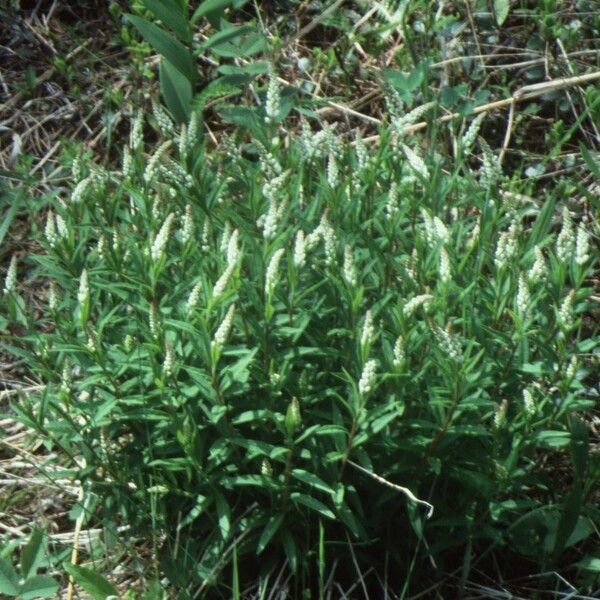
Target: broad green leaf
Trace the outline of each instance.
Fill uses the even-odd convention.
[[[592,154],[588,148],[581,143],[579,147],[583,157],[590,170],[594,175],[597,181],[600,181],[600,165],[596,158]]]
[[[578,568],[584,570],[600,573],[600,556],[586,556],[581,560],[575,563]]]
[[[100,574],[90,569],[73,564],[69,562],[65,562],[63,566],[66,572],[73,577],[76,583],[92,596],[94,600],[105,600],[107,596],[118,596],[117,591],[113,585],[105,578]]]
[[[570,419],[571,423],[570,432],[571,430],[571,454],[576,478],[578,482],[583,482],[586,474],[589,455],[589,437],[588,428],[583,420],[575,415],[571,415]]]
[[[190,33],[190,29],[186,12],[182,10],[180,4],[174,0],[143,0],[143,4],[153,13],[155,17],[172,30],[185,43],[189,42]]]
[[[552,197],[546,201],[539,214],[533,226],[530,234],[527,238],[527,248],[530,249],[544,240],[550,229],[556,203],[556,199]]]
[[[201,44],[201,49],[203,50],[214,49],[221,44],[225,44],[225,43],[242,36],[252,31],[251,26],[231,26],[214,34]]]
[[[298,480],[308,484],[327,493],[333,494],[334,490],[325,482],[320,478],[312,473],[302,469],[292,469],[291,475]]]
[[[494,0],[494,15],[498,26],[502,26],[506,20],[508,16],[510,8],[510,0]]]
[[[1,224],[0,225],[0,244],[1,244],[21,205],[21,196],[20,194],[9,192],[11,193],[6,193],[7,197],[11,197],[10,205],[4,216]]]
[[[224,75],[256,75],[268,73],[269,67],[267,62],[254,62],[244,66],[230,65],[220,65],[217,69],[218,72]]]
[[[45,575],[37,575],[27,579],[21,587],[20,592],[20,596],[21,600],[31,600],[42,597],[50,597],[55,595],[59,589],[59,584],[52,577]]]
[[[218,518],[218,522],[221,535],[224,540],[228,538],[231,526],[231,517],[230,508],[226,500],[222,494],[217,493],[215,498]]]
[[[574,490],[565,497],[562,508],[556,531],[556,535],[553,553],[553,560],[556,562],[560,556],[576,526],[580,515],[583,501],[583,496],[581,486],[577,486]]]
[[[289,563],[292,573],[296,573],[298,566],[299,558],[298,553],[298,549],[293,537],[287,529],[283,530],[282,540],[284,548],[285,553]]]
[[[191,82],[195,80],[195,66],[193,57],[186,47],[174,37],[154,24],[142,18],[127,13],[126,17],[140,32],[146,41],[159,53],[163,56]]]
[[[191,110],[192,88],[190,81],[177,69],[168,61],[164,59],[160,62],[159,74],[161,89],[166,104],[168,108],[178,124],[188,122]]]
[[[17,573],[11,563],[4,559],[0,559],[0,594],[5,594],[8,596],[16,596],[19,592],[19,578]]]
[[[569,444],[571,440],[571,436],[569,432],[552,430],[539,431],[534,435],[534,439],[541,445],[551,448],[561,447]]]
[[[296,492],[290,494],[290,498],[294,501],[316,512],[321,515],[330,519],[335,519],[334,513],[322,502],[312,497],[302,493]]]
[[[282,523],[284,517],[282,513],[277,515],[271,516],[260,537],[257,546],[257,554],[260,554],[266,547],[279,529]]]
[[[42,530],[36,528],[32,533],[26,545],[21,552],[20,562],[21,574],[24,579],[27,579],[35,573],[40,562],[43,556],[44,548],[44,535]]]
[[[210,14],[218,11],[222,12],[232,4],[232,0],[206,0],[200,4],[193,14],[191,20],[192,25],[196,24],[199,19]]]

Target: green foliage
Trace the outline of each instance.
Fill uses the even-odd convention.
[[[46,550],[45,545],[46,541],[43,532],[38,529],[34,529],[29,539],[21,551],[19,569],[15,568],[8,555],[4,551],[0,551],[0,594],[4,597],[15,597],[21,600],[31,600],[38,598],[55,596],[59,586],[55,579],[48,575],[37,574],[45,560]]]
[[[481,139],[482,168],[474,173],[467,163],[477,132],[467,132],[451,161],[431,151],[428,156],[402,136],[402,127],[419,113],[393,117],[381,130],[377,149],[336,137],[330,127],[313,132],[308,125],[284,141],[273,134],[281,118],[279,90],[273,83],[264,113],[237,106],[225,111],[241,129],[210,154],[200,136],[195,113],[178,135],[163,115],[157,120],[168,141],[151,148],[144,144],[142,121],[135,121],[122,172],[109,171],[89,161],[79,166],[73,191],[63,202],[49,197],[48,223],[35,237],[46,253],[30,256],[31,275],[51,284],[45,317],[23,305],[23,336],[7,331],[5,349],[23,357],[45,387],[40,394],[15,401],[13,409],[24,422],[81,464],[77,474],[100,498],[104,519],[126,518],[135,531],[159,530],[161,568],[175,585],[231,585],[239,595],[247,565],[261,554],[263,580],[281,556],[322,597],[326,564],[349,560],[349,539],[359,565],[386,551],[402,581],[408,565],[432,560],[444,570],[463,552],[463,576],[469,575],[471,557],[506,550],[535,559],[545,568],[560,564],[566,550],[592,536],[599,519],[589,500],[598,477],[581,420],[594,405],[589,386],[598,334],[583,322],[590,305],[590,276],[598,258],[588,225],[577,225],[567,207],[551,194],[543,203],[515,193],[516,184],[504,178],[488,145]],[[91,593],[109,593],[105,583],[84,569],[64,566]],[[555,458],[572,471],[571,484],[558,484],[553,473],[541,467],[540,455]],[[418,83],[403,75],[392,80],[410,92]],[[19,288],[12,284],[3,298],[9,303]],[[433,516],[421,504],[433,504]]]
[[[205,54],[213,54],[217,60],[224,58],[248,58],[264,50],[267,42],[262,34],[255,33],[252,25],[239,27],[231,24],[224,18],[226,8],[239,9],[246,1],[234,0],[204,0],[190,17],[187,4],[173,0],[144,0],[143,5],[162,25],[156,24],[138,15],[126,14],[126,19],[137,29],[144,39],[162,58],[159,71],[161,90],[166,105],[177,123],[182,124],[189,120],[193,102],[195,107],[202,106],[209,88],[224,87],[239,92],[241,87],[253,79],[257,73],[253,63],[238,67],[237,77],[226,75],[219,77],[203,88],[199,89],[196,57]],[[194,40],[193,28],[201,19],[207,17],[217,31],[200,44]],[[194,99],[195,92],[199,92],[199,98]]]

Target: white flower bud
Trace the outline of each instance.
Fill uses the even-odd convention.
[[[198,282],[193,288],[188,298],[186,305],[187,310],[188,314],[192,312],[194,308],[198,305],[199,300],[202,289],[202,282]]]
[[[57,310],[58,306],[58,295],[55,282],[51,280],[48,295],[48,306],[50,311],[53,312]]]
[[[192,212],[192,208],[191,204],[187,204],[185,208],[185,213],[182,220],[181,235],[181,241],[183,245],[186,245],[192,238],[194,234],[194,224]]]
[[[546,277],[547,268],[544,256],[542,251],[539,246],[535,246],[534,250],[535,254],[535,259],[534,263],[528,273],[528,279],[530,283],[534,284],[544,280]]]
[[[350,245],[345,245],[344,250],[343,277],[347,284],[352,287],[356,286],[357,279],[356,278],[356,270],[352,253],[352,249]]]
[[[575,291],[571,290],[567,295],[563,301],[560,307],[558,317],[558,322],[561,329],[565,330],[569,330],[573,325],[573,303],[575,295]]]
[[[299,230],[296,235],[294,247],[294,256],[293,258],[294,264],[297,268],[301,268],[305,261],[306,255],[305,238],[303,230]]]
[[[439,273],[440,278],[441,282],[445,285],[449,284],[451,280],[451,269],[450,260],[446,250],[443,246],[440,252]]]
[[[142,112],[138,111],[135,116],[134,120],[132,122],[130,132],[130,145],[131,149],[135,150],[143,145],[144,141],[143,136],[143,131],[144,117]]]
[[[518,284],[518,289],[516,299],[516,306],[518,314],[523,318],[526,316],[529,308],[530,300],[530,296],[528,284],[526,279],[523,274],[520,274]]]
[[[578,363],[577,356],[573,355],[571,358],[569,363],[565,372],[565,376],[567,380],[571,381],[575,376],[577,372]]]
[[[388,197],[385,208],[386,219],[391,219],[399,212],[398,199],[398,188],[396,182],[392,182],[388,193]]]
[[[123,147],[122,168],[122,174],[124,179],[130,179],[133,173],[133,158],[130,150],[128,146]]]
[[[412,316],[417,309],[422,305],[426,311],[429,305],[433,298],[433,296],[429,294],[423,294],[417,296],[413,298],[405,304],[403,311],[404,315],[408,317]]]
[[[172,375],[175,362],[174,352],[171,345],[167,344],[165,350],[165,355],[162,368],[164,377],[168,377]]]
[[[214,335],[213,344],[220,348],[224,346],[226,342],[232,327],[234,314],[236,308],[234,303],[229,308],[223,320]]]
[[[366,348],[373,340],[375,332],[374,327],[374,322],[372,312],[371,310],[368,310],[365,316],[365,319],[363,325],[361,337],[361,347]]]
[[[156,262],[162,257],[169,239],[171,227],[175,217],[174,213],[170,213],[165,220],[154,240],[151,249],[151,259]]]
[[[501,403],[495,406],[494,415],[494,425],[495,429],[501,429],[505,425],[506,421],[506,417],[508,405],[507,400],[503,399]]]
[[[215,284],[212,291],[212,297],[216,298],[222,294],[225,290],[233,272],[235,268],[235,264],[231,263],[232,264],[228,264],[224,272],[219,278]]]
[[[90,296],[89,284],[88,277],[87,269],[84,269],[81,274],[78,292],[78,301],[81,306],[89,302]]]
[[[562,228],[557,238],[556,247],[556,253],[558,260],[564,264],[568,263],[573,257],[573,253],[575,245],[575,235],[573,227],[573,223],[568,208],[565,206],[562,213]]]
[[[267,91],[265,105],[265,122],[269,124],[275,122],[279,114],[281,107],[280,103],[281,101],[281,88],[276,73],[271,69]]]
[[[404,363],[406,359],[404,345],[404,341],[402,336],[398,336],[394,345],[393,352],[393,364],[396,368],[400,367]]]
[[[229,238],[227,245],[226,259],[228,265],[235,265],[240,257],[240,252],[238,244],[239,234],[239,230],[235,229]]]
[[[284,253],[284,249],[282,248],[275,252],[271,258],[267,268],[265,279],[265,293],[268,297],[271,294],[275,286],[277,279],[279,264]]]
[[[75,187],[72,193],[71,198],[71,202],[74,204],[78,204],[82,202],[84,196],[90,187],[92,180],[91,176],[80,181]]]
[[[585,264],[589,258],[589,234],[584,225],[583,224],[579,224],[577,231],[575,254],[575,260],[576,264],[581,265]]]
[[[435,324],[433,328],[434,334],[440,348],[448,357],[457,362],[459,362],[463,359],[461,344],[457,337],[451,334],[449,324],[446,331]]]
[[[7,272],[5,280],[4,290],[4,294],[7,295],[16,291],[17,275],[17,259],[16,255],[13,255],[10,262]]]
[[[169,136],[173,136],[175,132],[173,122],[171,118],[163,108],[163,107],[154,101],[152,103],[152,110],[155,118],[157,122],[159,128],[161,132],[165,137]]]
[[[358,385],[358,390],[362,397],[372,391],[376,381],[376,374],[377,362],[374,360],[368,360],[364,366]]]
[[[428,179],[430,175],[427,167],[422,158],[417,155],[411,148],[403,144],[402,143],[402,148],[410,166],[416,174],[424,179]]]
[[[464,153],[468,152],[471,148],[479,132],[480,127],[486,113],[481,112],[478,116],[474,118],[469,127],[463,136],[462,141],[462,147]]]
[[[57,213],[55,217],[57,235],[62,239],[64,239],[68,237],[69,232],[65,221],[61,215]]]
[[[526,415],[530,417],[535,415],[536,409],[535,402],[531,393],[528,389],[523,389],[523,402]]]
[[[59,239],[56,231],[56,227],[54,215],[52,211],[48,211],[45,228],[45,236],[51,248],[54,248],[58,242]]]

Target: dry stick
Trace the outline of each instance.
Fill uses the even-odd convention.
[[[400,492],[410,499],[412,502],[428,507],[426,518],[430,518],[433,513],[434,506],[428,502],[420,499],[415,496],[410,489],[393,483],[353,462],[353,461],[347,459],[347,463],[382,484],[395,490]]]
[[[511,97],[485,104],[474,108],[470,114],[478,114],[500,108],[504,108],[514,103],[538,97],[550,91],[554,91],[600,79],[600,71],[579,76],[567,78],[559,78],[546,82],[524,86],[515,91]],[[423,121],[407,127],[403,131],[404,134],[410,134],[426,128],[430,123]],[[436,119],[436,123],[444,123],[463,116],[459,113],[452,113]],[[363,139],[364,143],[378,143],[380,135],[374,135]]]
[[[510,105],[508,120],[507,126],[501,150],[498,159],[499,166],[501,166],[507,149],[509,145],[513,126],[514,118],[515,106],[516,102],[513,100]]]
[[[77,519],[75,526],[73,542],[73,547],[70,561],[72,565],[76,565],[78,556],[78,541],[84,518],[87,507],[87,500],[82,508],[82,512]],[[69,579],[67,591],[66,600],[72,600],[74,589],[74,580],[73,576],[69,576]],[[83,501],[84,493],[82,484],[79,488],[78,497],[78,502]]]

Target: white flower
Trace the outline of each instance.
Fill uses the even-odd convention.
[[[269,240],[273,239],[276,235],[277,231],[278,209],[275,199],[271,198],[269,201],[269,209],[266,215],[262,224],[263,230],[263,235],[264,239]]]
[[[226,288],[228,283],[235,268],[235,264],[228,264],[225,270],[215,284],[213,288],[212,293],[213,298],[216,298],[222,294]]]
[[[232,232],[232,233],[228,240],[227,247],[226,257],[228,265],[235,265],[239,259],[240,253],[238,244],[239,234],[239,230],[237,229]]]
[[[440,349],[452,359],[458,362],[462,361],[462,350],[460,342],[457,337],[450,333],[450,323],[446,330],[443,329],[436,325],[434,325],[433,330]]]
[[[123,147],[122,168],[122,174],[124,179],[130,179],[133,173],[133,158],[130,150],[128,146]]]
[[[394,131],[399,137],[403,137],[405,134],[405,129],[417,122],[425,113],[435,106],[435,102],[429,102],[415,108],[401,117],[396,117],[392,119],[391,124]]]
[[[352,253],[352,249],[350,245],[345,245],[344,249],[344,253],[343,274],[344,279],[349,286],[354,287],[356,284],[356,270],[354,262]]]
[[[48,306],[51,312],[57,311],[58,303],[58,295],[55,282],[51,280],[48,295]]]
[[[585,264],[589,258],[589,234],[583,224],[579,224],[577,231],[576,243],[575,256],[575,260],[576,264],[581,265]]]
[[[48,211],[45,228],[45,236],[51,248],[54,248],[58,242],[58,236],[56,231],[56,227],[54,215],[52,211]]]
[[[446,286],[451,280],[451,269],[450,260],[446,249],[442,247],[440,252],[439,273],[441,282]]]
[[[13,255],[10,262],[5,279],[4,292],[5,295],[16,291],[17,273],[17,260],[16,255]]]
[[[187,132],[187,136],[188,148],[191,150],[197,141],[198,131],[198,113],[194,110],[191,114]]]
[[[575,235],[572,220],[568,209],[565,205],[562,212],[562,228],[557,238],[556,249],[557,258],[563,263],[568,263],[573,258],[573,254],[575,243]]]
[[[534,263],[528,273],[528,279],[530,283],[534,284],[545,279],[547,269],[545,259],[542,251],[539,246],[535,246],[534,250],[535,254],[535,259]]]
[[[168,344],[165,349],[165,355],[163,363],[163,373],[165,377],[169,377],[173,373],[173,369],[175,361],[174,353],[172,347]]]
[[[97,249],[98,255],[101,260],[105,260],[106,256],[106,239],[104,235],[100,233],[100,235],[97,242]]]
[[[169,239],[170,231],[173,222],[175,218],[175,213],[170,213],[165,220],[154,240],[151,250],[151,257],[153,261],[159,260],[162,256]]]
[[[265,287],[264,289],[267,296],[271,294],[274,288],[277,281],[278,272],[279,264],[284,253],[284,248],[280,248],[274,253],[269,262],[266,273],[265,278]]]
[[[404,315],[408,317],[412,316],[417,309],[422,305],[426,310],[430,303],[433,298],[433,296],[429,294],[422,294],[413,298],[405,304],[403,311]]]
[[[506,417],[508,405],[506,399],[503,399],[501,403],[495,406],[494,415],[494,427],[497,429],[501,429],[506,422]]]
[[[187,301],[186,306],[188,313],[191,313],[197,305],[199,301],[202,288],[202,282],[198,282],[191,291]]]
[[[130,147],[134,150],[143,145],[143,126],[144,120],[143,113],[139,110],[136,114],[131,126],[130,135]]]
[[[476,244],[479,238],[480,234],[480,220],[478,220],[472,230],[467,243],[467,249],[471,250]]]
[[[463,152],[468,152],[473,144],[477,136],[482,122],[485,117],[486,113],[482,112],[472,121],[469,127],[463,136],[462,140],[462,144]]]
[[[280,104],[281,98],[281,88],[276,73],[272,70],[269,77],[269,83],[267,91],[265,106],[265,123],[273,123],[279,114],[281,106]]]
[[[152,103],[152,109],[153,113],[158,125],[161,132],[164,136],[171,136],[175,133],[172,119],[170,117],[162,107],[162,106],[154,101]]]
[[[494,260],[496,267],[500,270],[507,266],[516,253],[517,249],[517,239],[518,229],[516,221],[513,221],[510,226],[508,231],[501,232],[497,245]]]
[[[156,338],[159,334],[160,330],[159,325],[159,317],[157,309],[153,302],[150,307],[149,316],[149,326],[151,334]]]
[[[398,201],[398,188],[396,182],[392,182],[389,190],[388,197],[385,208],[385,213],[387,218],[391,219],[397,214],[399,210]]]
[[[81,274],[78,292],[78,301],[81,306],[89,302],[90,296],[89,284],[88,277],[87,269],[84,269]]]
[[[226,342],[232,327],[234,314],[236,308],[234,303],[229,308],[223,320],[214,335],[213,344],[219,347],[223,347]]]
[[[358,385],[358,390],[361,395],[365,395],[370,392],[373,388],[376,381],[376,374],[377,362],[374,360],[369,360],[364,366]]]
[[[567,295],[563,301],[560,307],[558,317],[559,326],[564,330],[568,330],[572,327],[573,323],[573,303],[575,295],[575,291],[571,290]]]
[[[92,182],[91,176],[80,181],[75,187],[72,193],[71,198],[71,202],[75,204],[81,203],[85,194],[89,188]]]
[[[535,402],[531,393],[528,389],[523,389],[523,402],[526,414],[529,416],[533,416],[536,412]]]
[[[327,182],[331,188],[336,188],[339,183],[339,171],[335,155],[331,152],[328,156],[327,169]]]
[[[361,171],[368,167],[371,161],[370,157],[369,152],[364,142],[360,128],[357,131],[355,142],[356,155],[357,159],[358,170]]]
[[[393,352],[393,365],[396,367],[400,367],[404,363],[406,358],[405,355],[404,345],[404,341],[402,336],[398,336],[394,345]]]
[[[299,230],[296,235],[294,247],[294,256],[293,258],[294,264],[297,268],[301,268],[305,261],[306,255],[305,238],[303,230]]]
[[[525,317],[528,311],[529,306],[530,302],[530,295],[528,286],[527,281],[523,274],[520,274],[518,284],[518,289],[516,299],[516,305],[517,311],[521,317]]]
[[[219,247],[220,251],[226,254],[228,248],[229,242],[231,235],[231,225],[229,221],[226,221],[224,225]]]
[[[565,376],[568,381],[572,380],[575,376],[577,372],[578,363],[576,354],[571,357],[571,358],[569,363],[565,372]]]
[[[146,183],[150,183],[155,177],[158,172],[159,164],[163,155],[166,151],[171,145],[172,141],[167,141],[162,143],[155,152],[150,158],[146,167],[143,178]]]
[[[187,204],[186,207],[182,225],[181,234],[181,242],[185,245],[191,240],[194,233],[194,225],[192,212],[192,208],[191,204]]]
[[[361,337],[361,347],[365,348],[372,342],[374,335],[374,325],[373,316],[371,310],[368,310],[365,316],[365,319],[363,325]]]
[[[55,217],[56,227],[56,231],[59,237],[63,239],[68,237],[68,229],[65,221],[61,215],[57,213]]]
[[[182,161],[186,161],[188,152],[189,145],[188,138],[188,133],[187,124],[183,123],[180,128],[180,133],[178,143],[178,148],[179,154],[182,160]]]
[[[410,166],[416,174],[425,179],[428,179],[430,175],[427,167],[422,158],[417,155],[411,148],[403,144],[402,147]]]

